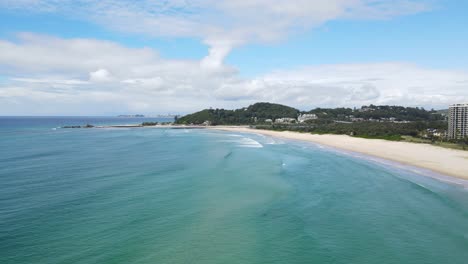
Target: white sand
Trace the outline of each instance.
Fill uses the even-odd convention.
[[[448,149],[427,144],[423,144],[403,142],[398,142],[375,139],[369,139],[357,138],[344,135],[319,135],[286,131],[284,132],[252,129],[245,127],[228,127],[211,127],[211,129],[239,132],[243,132],[260,134],[287,139],[300,140],[312,142],[327,146],[377,157],[409,165],[422,168],[468,181],[468,151]]]

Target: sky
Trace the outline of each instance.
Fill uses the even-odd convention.
[[[415,106],[445,110],[450,104],[468,102],[468,1],[448,0],[191,0],[0,0],[0,115],[95,115],[188,113],[207,108],[240,108],[256,102],[268,102],[285,104],[305,111],[318,107],[358,107],[369,104]]]

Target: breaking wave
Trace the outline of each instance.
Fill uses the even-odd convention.
[[[240,147],[253,148],[262,148],[263,146],[262,144],[257,141],[254,140],[250,138],[243,138],[239,140],[239,145]]]

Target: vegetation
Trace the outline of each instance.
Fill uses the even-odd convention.
[[[350,117],[357,118],[361,118],[365,120],[373,119],[374,120],[383,120],[392,118],[396,121],[430,121],[445,120],[444,113],[433,110],[428,111],[423,108],[414,107],[390,106],[379,106],[371,105],[369,106],[364,106],[359,109],[343,108],[337,108],[333,109],[327,108],[317,108],[306,113],[311,113],[315,114],[322,119],[345,120],[349,119]]]
[[[301,112],[294,108],[278,104],[264,103],[257,103],[248,107],[234,110],[218,109],[206,109],[192,114],[177,118],[175,122],[179,124],[201,124],[206,121],[210,121],[214,125],[245,125],[263,123],[268,119],[287,118],[297,118],[300,113],[316,114],[321,121],[350,121],[354,120],[369,121],[386,121],[391,120],[397,122],[407,121],[408,122],[438,122],[436,121],[444,122],[445,118],[444,113],[433,110],[428,111],[423,108],[414,107],[390,106],[378,106],[372,105],[368,106],[364,106],[359,109],[343,108],[318,108],[305,112]]]
[[[324,134],[345,134],[353,136],[368,138],[378,138],[396,140],[400,140],[402,135],[406,135],[416,137],[423,131],[430,126],[430,122],[395,123],[391,122],[361,122],[339,123],[332,121],[315,120],[317,122],[309,121],[306,125],[300,124],[295,125],[293,124],[283,124],[261,125],[255,127],[260,129],[281,130],[288,130]]]
[[[431,144],[442,147],[455,149],[464,150],[468,150],[468,137],[467,139],[457,140],[445,140],[440,138],[436,139],[432,138],[433,139],[427,139],[415,137],[407,136],[402,136],[402,141],[414,143],[420,143]]]
[[[61,127],[63,128],[94,128],[94,126],[90,124],[87,124],[83,126],[79,125],[65,126]]]
[[[265,103],[257,103],[248,107],[234,110],[216,109],[207,109],[188,115],[178,118],[175,122],[178,124],[201,124],[208,120],[213,125],[245,125],[254,124],[259,122],[263,122],[267,119],[273,119],[286,117],[293,118],[298,118],[299,110],[286,106],[277,104]]]
[[[140,125],[143,126],[154,126],[158,125],[158,122],[144,122]]]
[[[176,124],[202,124],[207,121],[214,125],[250,125],[258,129],[279,130],[287,130],[307,133],[328,134],[344,134],[357,137],[382,139],[400,141],[417,141],[423,143],[430,143],[442,146],[463,149],[468,149],[468,139],[456,140],[447,140],[444,135],[448,125],[446,119],[446,111],[425,110],[424,108],[395,106],[377,106],[373,105],[363,106],[359,109],[343,108],[318,108],[308,111],[302,112],[294,108],[278,104],[264,103],[257,103],[248,107],[234,110],[216,109],[207,109],[176,119]],[[287,123],[275,123],[274,120],[280,118],[296,118],[301,114],[315,114],[317,119],[299,123],[295,122]]]

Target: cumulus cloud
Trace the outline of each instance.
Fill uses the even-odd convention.
[[[220,71],[214,71],[203,64],[203,60],[172,60],[159,58],[157,51],[147,48],[128,48],[112,42],[86,39],[62,39],[43,35],[21,34],[17,41],[0,40],[0,50],[8,46],[9,53],[0,53],[1,68],[14,73],[14,77],[0,83],[0,111],[4,114],[109,114],[133,112],[158,113],[169,110],[184,113],[208,107],[241,107],[260,100],[287,104],[306,110],[314,107],[359,106],[366,104],[394,104],[443,108],[454,102],[468,101],[468,72],[462,71],[432,69],[406,63],[343,64],[311,66],[293,69],[275,71],[251,78],[242,78],[236,70],[225,65],[219,65]]]
[[[89,73],[89,78],[91,82],[108,82],[112,80],[112,77],[110,72],[106,69],[99,69],[97,70]]]

